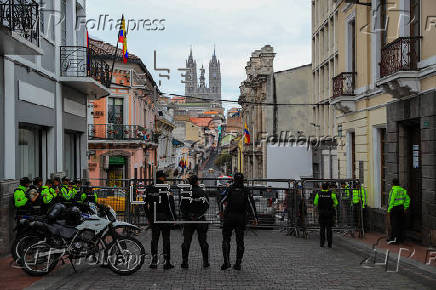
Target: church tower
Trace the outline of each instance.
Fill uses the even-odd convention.
[[[209,63],[209,82],[210,94],[210,98],[216,101],[220,101],[221,99],[221,78],[220,67],[220,63],[217,59],[215,51],[215,47],[213,53],[212,58]]]
[[[186,62],[186,68],[190,70],[185,72],[186,76],[185,81],[185,95],[194,95],[197,89],[197,66],[196,62],[193,58],[192,52],[192,48],[191,47],[190,54],[187,61]]]

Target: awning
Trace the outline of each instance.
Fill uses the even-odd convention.
[[[109,159],[109,164],[112,165],[124,165],[125,163],[125,158],[122,156],[110,156]]]

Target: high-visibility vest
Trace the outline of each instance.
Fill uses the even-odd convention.
[[[362,203],[362,208],[365,208],[367,204],[367,194],[365,189],[361,187],[360,189],[353,189],[352,194],[353,194],[352,198],[353,204]]]
[[[26,195],[27,188],[21,185],[19,185],[17,189],[14,192],[14,203],[16,208],[19,208],[25,206],[28,200],[27,196]]]
[[[404,205],[404,209],[408,209],[410,205],[410,198],[405,189],[399,186],[393,186],[389,194],[388,203],[388,212],[392,211],[392,207]]]

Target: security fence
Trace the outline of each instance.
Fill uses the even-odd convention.
[[[253,197],[258,218],[257,228],[277,229],[292,235],[307,237],[310,232],[319,230],[318,211],[314,204],[314,199],[317,192],[321,190],[322,183],[329,183],[329,189],[336,194],[338,204],[335,211],[334,224],[334,230],[345,234],[364,235],[364,214],[365,210],[362,203],[362,198],[353,200],[353,188],[358,184],[358,180],[344,179],[305,179],[301,180],[271,179],[248,179],[245,185]],[[94,180],[90,183],[98,197],[98,202],[111,206],[117,212],[119,217],[137,225],[144,225],[148,223],[145,212],[144,198],[149,185],[154,184],[152,179],[138,179],[134,180],[120,179],[118,180]],[[222,222],[220,215],[220,202],[232,181],[228,178],[200,178],[200,185],[209,196],[209,208],[205,215],[205,223],[220,226]],[[185,196],[182,191],[190,190],[186,180],[180,179],[168,179],[166,183],[161,189],[171,192],[174,198],[176,220],[157,220],[158,223],[182,224],[187,222],[181,220],[180,204]],[[253,217],[249,217],[249,225],[253,221]]]

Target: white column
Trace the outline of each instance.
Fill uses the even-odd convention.
[[[62,120],[63,114],[63,105],[62,88],[60,83],[56,81],[56,100],[55,104],[56,114],[56,128],[55,141],[54,139],[56,152],[55,161],[55,172],[63,172],[63,124]],[[60,52],[61,30],[61,25],[54,25],[55,45],[55,65],[56,75],[60,77]],[[61,11],[61,1],[54,1],[54,11]],[[49,156],[55,154],[52,152],[48,152]],[[68,19],[68,13],[66,13],[67,17]],[[68,6],[67,9],[68,12]]]
[[[346,152],[347,178],[352,178],[352,173],[353,171],[352,166],[353,168],[352,155],[352,133],[353,132],[349,131],[346,136]]]
[[[5,155],[3,159],[4,171],[4,175],[5,179],[15,179],[16,177],[15,169],[16,153],[16,135],[15,112],[15,88],[14,63],[8,59],[4,58],[4,88],[5,92],[4,99],[5,97],[4,104],[4,151]]]

